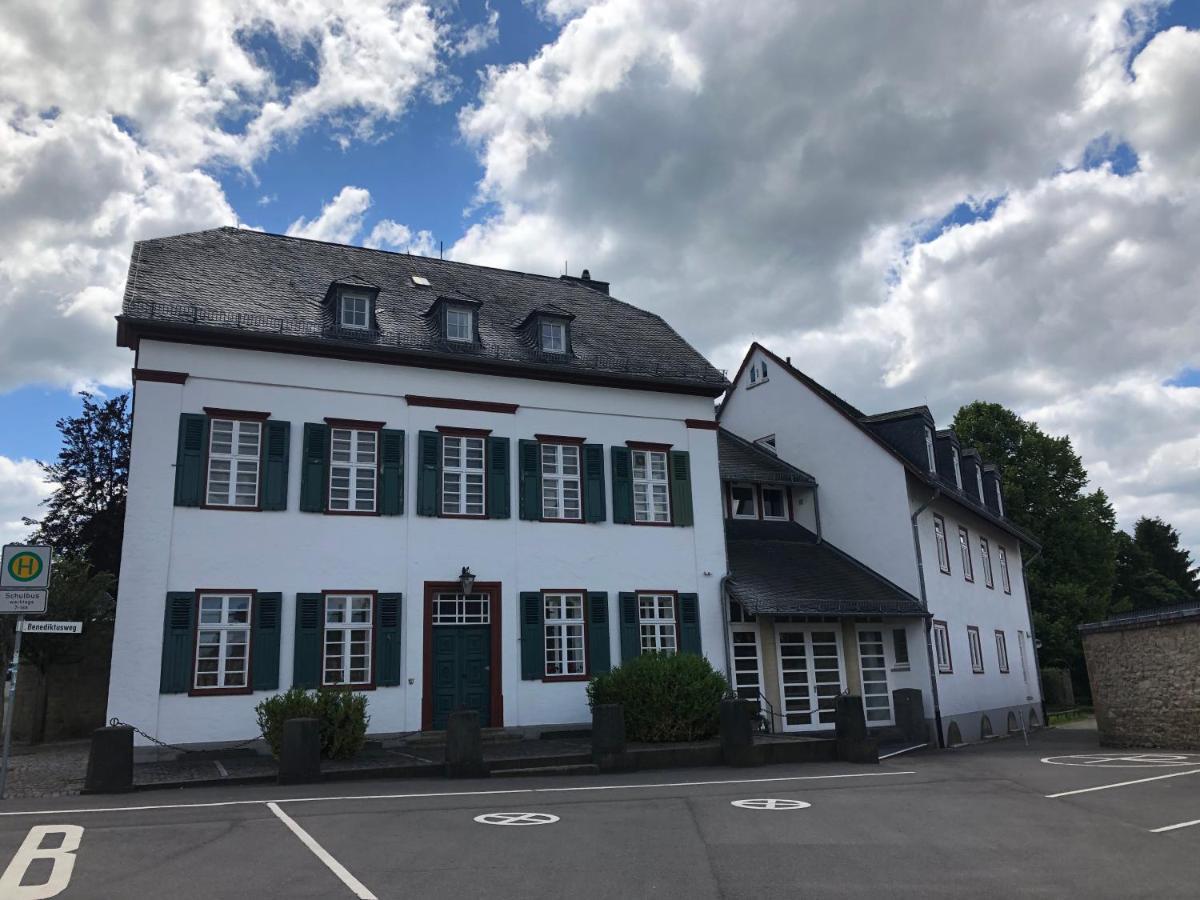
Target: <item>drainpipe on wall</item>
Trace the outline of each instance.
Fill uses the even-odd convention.
[[[819,503],[819,491],[817,487],[813,487],[813,493],[814,515],[817,540],[818,546],[822,541],[822,532]]]
[[[731,628],[728,599],[726,595],[726,587],[730,577],[728,572],[720,578],[718,591],[722,614],[723,630],[723,644],[726,674],[731,690],[734,686],[732,663],[730,650],[731,634]]]
[[[1048,726],[1048,721],[1046,715],[1046,706],[1036,638],[1032,613],[1031,600],[1026,572],[1026,568],[1038,559],[1042,554],[1042,548],[1039,546],[1036,552],[1027,563],[1022,558],[1022,578],[1029,625],[1029,637],[1031,645],[1032,655],[1039,695],[1042,714],[1041,719],[1043,726]]]
[[[945,748],[936,675],[937,671],[932,641],[932,620],[927,616],[925,620],[926,645],[936,730],[939,748]],[[919,538],[918,516],[943,494],[941,488],[936,488],[930,498],[911,515],[911,522],[915,556],[918,570],[920,592],[922,605],[926,613],[929,612],[921,548]]]

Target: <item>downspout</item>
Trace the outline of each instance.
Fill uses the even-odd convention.
[[[932,621],[927,614],[925,622],[926,645],[936,730],[939,749],[945,748],[938,690],[936,678],[936,666],[932,640]],[[911,524],[915,555],[918,571],[921,603],[926,613],[929,612],[921,548],[919,538],[918,516],[942,495],[940,486],[911,516]]]
[[[818,545],[822,543],[822,532],[819,502],[819,491],[817,486],[814,486],[812,491],[814,508],[814,513],[817,541]]]
[[[730,645],[731,639],[731,626],[729,614],[729,603],[726,594],[726,589],[730,576],[728,572],[721,577],[719,584],[719,601],[721,606],[723,627],[723,645],[726,677],[732,691],[734,685]]]
[[[1044,727],[1049,724],[1046,715],[1046,705],[1036,639],[1032,614],[1031,599],[1026,572],[1026,568],[1037,560],[1043,554],[1040,545],[1037,550],[1027,563],[1022,558],[1022,579],[1025,596],[1032,654],[1032,661],[1034,665],[1042,714],[1041,720]]]

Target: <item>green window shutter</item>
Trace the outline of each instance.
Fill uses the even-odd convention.
[[[519,517],[523,520],[540,520],[542,513],[540,462],[540,444],[533,440],[519,440]]]
[[[680,652],[702,655],[699,614],[698,595],[694,594],[682,594],[678,595],[679,639],[679,646]]]
[[[603,446],[599,444],[584,444],[582,449],[583,459],[583,486],[585,521],[590,522],[603,522],[606,517],[605,479],[604,469]]]
[[[622,661],[627,662],[640,655],[641,650],[637,594],[622,592],[619,594],[620,616],[620,632]]]
[[[404,491],[404,431],[383,429],[381,433],[380,511],[383,516],[395,516],[403,514]]]
[[[190,690],[192,678],[192,657],[194,638],[195,595],[189,592],[169,592],[166,596],[164,620],[164,635],[161,664],[160,693],[185,693]]]
[[[510,463],[510,439],[506,437],[488,437],[487,442],[487,467],[486,506],[488,518],[507,519],[511,516]]]
[[[588,652],[589,674],[594,676],[608,672],[611,668],[609,624],[608,594],[604,592],[588,592]]]
[[[627,524],[633,522],[633,492],[631,462],[631,452],[627,447],[612,446],[611,451],[612,475],[612,522]]]
[[[279,667],[282,595],[276,592],[268,593],[258,593],[255,598],[251,648],[252,668],[252,690],[274,691],[279,689]]]
[[[174,505],[199,507],[203,502],[206,479],[205,462],[207,443],[208,420],[206,414],[180,414],[175,481]]]
[[[324,605],[322,593],[302,593],[297,595],[294,640],[293,675],[293,686],[308,689],[317,688],[321,681],[323,622]]]
[[[541,680],[545,672],[544,609],[541,592],[520,592],[521,628],[521,663],[523,680]]]
[[[398,593],[386,593],[378,595],[379,608],[376,619],[375,640],[376,664],[375,679],[377,686],[396,686],[402,684],[401,651],[401,621],[402,595]]]
[[[417,514],[423,516],[437,516],[439,509],[438,499],[440,490],[441,446],[441,436],[436,432],[421,431],[419,435],[418,456],[418,479]]]
[[[269,419],[264,425],[262,448],[262,479],[260,489],[260,508],[265,511],[281,511],[287,509],[290,444],[290,422]]]
[[[693,510],[690,469],[690,454],[686,451],[671,451],[670,456],[670,489],[673,524],[677,526],[693,526]]]
[[[309,512],[325,512],[328,490],[329,430],[327,425],[320,423],[305,423],[303,436],[300,509]]]

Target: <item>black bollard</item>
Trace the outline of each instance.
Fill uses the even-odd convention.
[[[129,726],[106,726],[93,731],[83,793],[121,793],[133,790],[133,729]]]
[[[835,713],[835,727],[837,747],[837,759],[844,761],[858,763],[878,763],[878,742],[868,734],[861,696],[841,695],[837,698]]]
[[[757,765],[759,761],[755,753],[753,738],[753,702],[741,699],[726,699],[721,701],[720,712],[720,741],[723,762],[727,765],[741,767]]]
[[[295,784],[316,782],[321,780],[321,750],[319,721],[314,718],[295,718],[286,720],[283,724],[283,738],[280,751],[278,775],[277,779],[279,784]]]
[[[593,762],[602,770],[614,770],[622,768],[625,763],[626,739],[623,706],[619,704],[602,704],[593,708],[592,733],[592,752]]]
[[[447,725],[446,764],[446,775],[452,778],[483,777],[488,775],[489,771],[483,759],[482,737],[478,711],[474,710],[460,710],[449,714]]]
[[[925,718],[922,692],[918,689],[897,689],[893,691],[893,700],[896,726],[904,735],[905,740],[913,744],[928,743],[929,733]]]

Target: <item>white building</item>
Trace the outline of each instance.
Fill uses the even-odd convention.
[[[729,533],[730,580],[733,654],[748,660],[753,646],[763,695],[785,730],[819,730],[832,721],[832,696],[841,690],[863,695],[869,725],[881,728],[894,724],[893,692],[900,688],[920,688],[928,726],[943,744],[971,741],[1041,721],[1041,700],[1022,553],[1037,543],[1004,516],[1001,484],[995,467],[983,465],[974,451],[961,449],[952,431],[937,431],[926,407],[867,416],[758,344],[752,345],[718,414],[721,428],[742,439],[745,447],[803,471],[810,483],[790,485],[786,503],[769,516],[765,484],[725,466],[732,452],[721,442]],[[819,548],[827,545],[859,568],[860,580],[841,574]],[[803,714],[820,700],[817,719]]]
[[[135,244],[119,328],[119,343],[136,351],[131,471],[108,712],[170,743],[253,738],[256,702],[293,685],[347,684],[368,692],[372,733],[438,729],[451,709],[476,708],[487,725],[530,726],[588,721],[585,679],[644,649],[702,652],[720,667],[726,654],[719,584],[726,569],[713,399],[727,388],[726,379],[659,318],[608,297],[608,284],[584,278],[551,278],[226,228]]]

